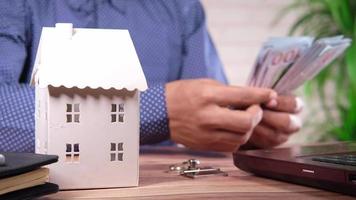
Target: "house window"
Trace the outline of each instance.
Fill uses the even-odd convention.
[[[80,121],[80,104],[66,104],[66,122],[69,123],[79,123]]]
[[[111,143],[110,146],[110,161],[123,161],[123,143]]]
[[[79,162],[79,155],[80,151],[79,147],[79,143],[72,144],[68,144],[67,142],[66,147],[66,157],[65,161],[67,162],[71,162],[71,163],[75,162]]]
[[[111,104],[111,122],[113,123],[117,122],[122,123],[124,122],[124,104]]]

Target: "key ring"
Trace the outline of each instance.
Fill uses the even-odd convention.
[[[184,170],[189,169],[196,168],[200,163],[200,161],[196,159],[190,159],[188,160],[178,164],[170,165],[169,167],[169,171],[174,172],[180,172]]]
[[[183,176],[191,178],[194,178],[198,176],[205,175],[219,175],[228,176],[228,174],[227,173],[220,170],[220,168],[216,168],[208,166],[202,167],[198,166],[200,165],[200,161],[196,159],[190,159],[188,160],[183,162],[179,164],[170,165],[169,167],[169,171],[167,172],[176,172]]]

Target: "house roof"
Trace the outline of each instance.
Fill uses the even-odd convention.
[[[42,31],[40,42],[32,75],[31,84],[46,87],[50,85],[57,87],[63,86],[69,88],[75,87],[82,88],[89,87],[94,89],[99,88],[108,89],[112,88],[119,89],[125,88],[129,90],[137,89],[142,91],[147,89],[147,83],[128,30],[98,29],[94,29],[72,28],[72,24],[56,24],[56,27],[44,27]]]

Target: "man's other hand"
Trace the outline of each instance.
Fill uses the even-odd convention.
[[[248,141],[256,125],[260,123],[263,115],[260,105],[276,106],[276,101],[277,95],[273,90],[260,88],[242,87],[227,86],[213,80],[207,79],[196,79],[194,80],[182,80],[171,82],[166,85],[166,98],[169,121],[170,132],[172,140],[193,149],[222,151],[231,152]]]
[[[271,106],[265,106],[263,110],[263,117],[260,123],[256,127],[252,135],[245,148],[270,148],[281,144],[287,141],[290,136],[295,133],[301,128],[302,124],[301,120],[298,115],[303,108],[303,101],[299,97],[289,96],[278,96],[277,101],[277,105]]]

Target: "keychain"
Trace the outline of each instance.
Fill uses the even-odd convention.
[[[196,178],[197,176],[206,175],[217,175],[228,176],[228,174],[227,173],[220,170],[220,168],[215,168],[210,166],[206,166],[202,167],[198,165],[200,165],[200,161],[196,159],[190,159],[186,161],[185,161],[180,164],[173,165],[169,166],[169,172],[178,172],[180,175],[191,178]]]

